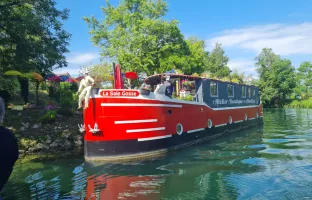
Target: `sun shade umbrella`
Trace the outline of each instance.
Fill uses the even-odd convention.
[[[85,76],[78,76],[80,77],[76,78],[77,81],[81,81],[84,77]]]
[[[41,81],[43,81],[44,80],[42,76],[40,74],[33,72],[33,74],[36,80]]]
[[[67,76],[68,75],[62,75],[60,76],[59,76],[61,81],[64,82],[71,77]]]
[[[49,73],[51,74],[46,74],[48,75],[44,76],[44,80],[45,78],[46,80],[51,77],[56,75],[52,73]]]
[[[23,74],[23,76],[29,79],[31,79],[39,81],[43,81],[43,77],[39,74],[34,72],[29,72],[31,73],[27,73]]]
[[[69,78],[64,82],[68,82],[71,83],[78,82],[73,78]]]
[[[138,78],[138,77],[137,73],[133,72],[126,72],[125,75],[126,78],[133,80]]]
[[[8,70],[10,71],[6,71],[4,74],[4,75],[11,76],[20,76],[24,75],[20,72],[15,70]]]
[[[49,77],[48,80],[52,82],[60,82],[61,80],[62,79],[58,76],[51,76],[53,77]]]

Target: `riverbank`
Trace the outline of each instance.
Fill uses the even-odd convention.
[[[71,117],[57,114],[54,122],[48,123],[41,123],[41,119],[47,111],[42,109],[30,108],[32,109],[20,110],[15,110],[7,109],[6,112],[4,123],[3,125],[13,131],[18,140],[19,145],[20,157],[27,155],[53,154],[57,154],[61,153],[64,154],[70,153],[79,152],[83,149],[83,135],[79,132],[77,124],[82,124],[82,113],[73,113]]]
[[[309,98],[304,100],[294,100],[290,103],[284,106],[284,107],[289,108],[312,108],[312,97]]]

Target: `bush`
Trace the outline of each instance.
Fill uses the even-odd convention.
[[[14,94],[14,92],[18,87],[18,82],[17,80],[12,78],[13,77],[6,78],[8,77],[1,77],[0,75],[0,97],[4,99],[6,106],[8,105],[8,101],[10,100],[11,96],[15,95]]]
[[[17,80],[17,79],[10,77],[4,77],[0,76],[0,90],[7,91],[11,97],[12,96],[14,95],[14,91],[19,88],[19,84]]]
[[[78,84],[76,83],[71,83],[70,90],[75,93],[76,92],[78,91]]]
[[[70,108],[60,108],[57,112],[58,114],[69,117],[73,116],[73,110]]]
[[[57,117],[56,115],[56,111],[55,110],[51,110],[47,112],[40,118],[40,122],[44,124],[45,123],[51,123],[55,122]]]
[[[60,85],[60,103],[62,108],[69,107],[69,109],[72,105],[73,99],[73,91],[71,89],[71,83],[65,82],[61,82]]]
[[[184,97],[177,97],[177,99],[182,100],[189,101],[193,101],[193,96],[192,95],[188,95]]]
[[[48,90],[49,88],[46,82],[42,82],[40,87],[42,91],[43,90]]]
[[[49,97],[53,99],[58,102],[60,102],[60,92],[59,88],[54,85],[52,85],[48,87],[49,93]]]
[[[297,108],[312,108],[312,97],[309,98],[305,100],[294,100],[289,104],[288,104],[284,107]]]

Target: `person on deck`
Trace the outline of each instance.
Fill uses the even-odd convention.
[[[7,182],[13,170],[13,167],[18,158],[19,154],[18,147],[18,143],[16,138],[13,133],[13,132],[1,125],[3,123],[5,111],[5,105],[4,101],[0,96],[0,164],[0,193],[4,186]]]
[[[88,75],[88,71],[85,71],[84,73],[84,77],[80,82],[79,88],[77,94],[82,93],[79,96],[78,109],[81,109],[82,105],[83,98],[85,101],[85,109],[88,108],[89,98],[91,94],[92,85],[94,84],[94,79],[92,78]]]
[[[169,79],[168,77],[165,82],[166,89],[165,94],[167,96],[171,98],[172,98],[173,88],[172,84]]]

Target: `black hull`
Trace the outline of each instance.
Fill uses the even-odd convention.
[[[205,141],[224,135],[228,133],[232,133],[238,131],[249,128],[256,127],[263,124],[263,118],[258,118],[253,120],[247,121],[240,123],[227,124],[226,126],[218,127],[206,128],[205,130],[192,133],[188,133],[184,132],[180,135],[176,134],[173,134],[172,137],[163,139],[140,142],[137,140],[130,140],[108,141],[84,141],[84,155],[86,161],[121,161],[130,160],[141,159],[160,156],[167,153],[178,149]]]

